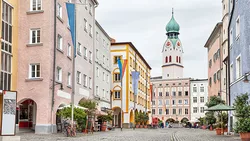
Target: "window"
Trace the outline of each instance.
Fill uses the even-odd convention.
[[[202,103],[206,102],[204,100],[204,97],[200,97],[200,102]]]
[[[100,87],[96,86],[96,95],[99,95],[99,88]]]
[[[236,20],[236,38],[239,38],[240,34],[240,18],[239,16]]]
[[[209,68],[211,68],[212,64],[212,60],[210,58],[209,63]]]
[[[40,78],[41,76],[41,71],[40,64],[30,64],[30,69],[29,78]]]
[[[98,52],[99,53],[98,49],[96,49],[96,59],[98,59],[98,54],[99,56]]]
[[[188,100],[186,98],[184,101],[185,106],[186,105],[188,105]]]
[[[57,81],[62,82],[62,68],[58,67],[57,68]]]
[[[180,90],[178,93],[178,96],[182,96],[182,92]]]
[[[58,34],[58,36],[57,41],[58,39],[57,43],[57,47],[59,50],[63,50],[63,40],[62,36]]]
[[[40,43],[40,29],[32,29],[30,32],[30,43],[35,44]],[[5,23],[6,28],[5,26],[5,30],[6,29],[8,28]],[[10,30],[9,32],[11,32]],[[5,34],[1,33],[4,34],[2,36]]]
[[[1,1],[2,3],[2,9],[4,10],[1,10],[2,18],[2,24],[1,47],[1,66],[0,85],[0,89],[3,90],[10,90],[11,88],[11,72],[12,66],[11,68],[12,56],[12,13],[12,7],[5,2],[6,1]],[[39,78],[40,76],[40,71],[39,72]],[[36,74],[33,75],[36,76]],[[39,69],[40,70],[40,66]],[[31,74],[31,70],[30,73]],[[29,76],[31,77],[31,75]]]
[[[84,5],[85,3],[85,9],[88,10],[87,4],[87,0],[85,0]],[[79,0],[82,1],[83,1],[84,0]],[[82,3],[83,3],[84,2],[82,2]]]
[[[88,23],[86,19],[84,19],[84,29],[87,33],[87,29]]]
[[[173,114],[176,114],[176,109],[173,109]]]
[[[96,39],[98,42],[99,38],[99,34],[100,33],[96,32]]]
[[[117,64],[118,59],[120,58],[121,60],[121,56],[114,56],[114,64]]]
[[[193,103],[197,103],[197,97],[193,97]]]
[[[87,75],[84,74],[83,77],[83,83],[84,87],[87,87]]]
[[[93,32],[92,27],[89,23],[89,34],[92,38],[93,34]]]
[[[71,86],[71,73],[68,73],[67,80],[67,85],[70,86]]]
[[[152,113],[154,116],[155,112],[155,109],[152,109]]]
[[[89,51],[89,60],[91,64],[92,62],[92,53],[93,52]]]
[[[121,98],[120,91],[114,91],[115,100],[116,99],[120,99]]]
[[[181,57],[179,57],[179,63],[181,63]]]
[[[182,109],[179,109],[179,115],[182,115]]]
[[[166,92],[166,96],[168,97],[169,96],[169,92]]]
[[[174,96],[176,96],[176,92],[174,91],[172,92],[172,96],[176,97]]]
[[[210,76],[209,81],[209,85],[211,88],[212,82],[212,78]]]
[[[217,73],[214,73],[213,80],[214,78],[214,83],[216,83],[217,77],[216,78]]]
[[[109,81],[109,75],[107,73],[107,79],[106,77],[108,83]]]
[[[231,64],[230,67],[230,83],[232,83],[234,79],[233,78],[233,64]]]
[[[162,105],[162,100],[158,100],[158,105]]]
[[[204,91],[205,88],[204,87],[200,87],[200,92],[204,92],[205,90]]]
[[[193,87],[193,92],[197,92],[197,87]]]
[[[105,98],[106,97],[104,88],[103,90],[103,98]]]
[[[105,56],[103,54],[103,64],[105,64]]]
[[[77,54],[81,56],[82,54],[82,47],[80,43],[78,43],[77,50]]]
[[[68,44],[67,51],[67,56],[70,57],[71,57],[72,53],[72,48],[70,44]]]
[[[236,79],[240,78],[241,76],[241,69],[242,71],[241,66],[241,57],[240,56],[236,58]]]
[[[93,78],[89,77],[89,88],[92,89],[92,79]]]
[[[193,113],[197,113],[198,111],[198,107],[193,107]]]
[[[103,81],[105,81],[105,72],[103,72]]]
[[[162,97],[162,92],[159,92],[159,97]]]
[[[114,82],[121,81],[120,76],[120,74],[119,73],[115,73],[114,76],[114,81],[116,81]]]
[[[169,56],[169,62],[172,62],[172,58],[173,57]]]
[[[62,7],[58,2],[57,7],[57,16],[62,19]]]
[[[77,74],[76,79],[78,84],[81,84],[81,72],[77,71]]]
[[[31,0],[31,11],[36,11],[41,10],[42,0]]]
[[[89,13],[91,16],[93,12],[91,11],[93,11],[92,6],[93,5],[89,4]]]
[[[96,67],[96,71],[97,75],[96,73],[97,77],[99,77],[99,69],[100,68]]]
[[[169,105],[169,100],[166,100],[166,105]]]
[[[176,60],[177,64],[179,61],[178,60],[178,56],[176,56]]]
[[[185,91],[185,96],[188,96],[188,91]]]
[[[166,55],[165,62],[166,63],[168,63],[168,57]]]
[[[231,28],[230,33],[230,47],[233,43],[233,30]]]
[[[185,109],[185,115],[188,115],[188,109]]]
[[[155,101],[153,99],[152,104],[153,105],[155,105]]]
[[[162,115],[162,109],[159,109],[159,115]]]
[[[87,49],[88,48],[84,47],[84,58],[87,59]]]
[[[217,72],[217,80],[220,80],[221,78],[221,71],[219,69]]]
[[[175,105],[175,100],[172,100],[172,105]]]
[[[182,104],[182,100],[178,100],[178,104]]]
[[[200,107],[200,113],[204,113],[204,107]]]
[[[169,115],[169,109],[166,109],[166,115]]]

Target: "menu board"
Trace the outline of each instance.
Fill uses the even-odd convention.
[[[17,93],[15,92],[7,91],[3,91],[3,97],[2,116],[2,120],[1,135],[15,135],[15,127],[16,111],[16,103]]]

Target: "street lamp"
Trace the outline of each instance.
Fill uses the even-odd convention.
[[[243,82],[245,83],[249,83],[248,77],[250,74],[248,73],[247,75],[247,72],[244,76],[244,78]]]

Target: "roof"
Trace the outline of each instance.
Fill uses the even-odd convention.
[[[172,17],[170,21],[169,22],[166,27],[166,31],[169,33],[173,32],[177,32],[178,33],[180,29],[180,26],[179,25],[174,18],[174,16],[172,12]]]
[[[143,57],[140,53],[135,47],[132,43],[133,42],[118,42],[116,43],[111,43],[111,45],[120,45],[129,44],[133,49],[136,53],[136,54],[140,55],[139,56],[151,71],[152,68],[150,66]]]
[[[111,41],[112,39],[106,32],[98,22],[99,21],[95,20],[96,26],[98,26],[100,29],[109,40]]]
[[[210,35],[204,47],[207,48],[208,48],[211,42],[216,34],[222,26],[222,22],[218,22]]]

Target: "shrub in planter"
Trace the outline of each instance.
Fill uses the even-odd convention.
[[[220,121],[216,123],[216,134],[218,135],[222,135],[223,133],[223,126],[224,128],[223,122],[220,122]]]
[[[241,137],[242,141],[250,141],[250,111],[249,98],[248,94],[243,94],[241,95],[236,97],[234,105],[235,111],[235,115],[237,118],[236,124],[234,129],[236,133],[239,133]]]

